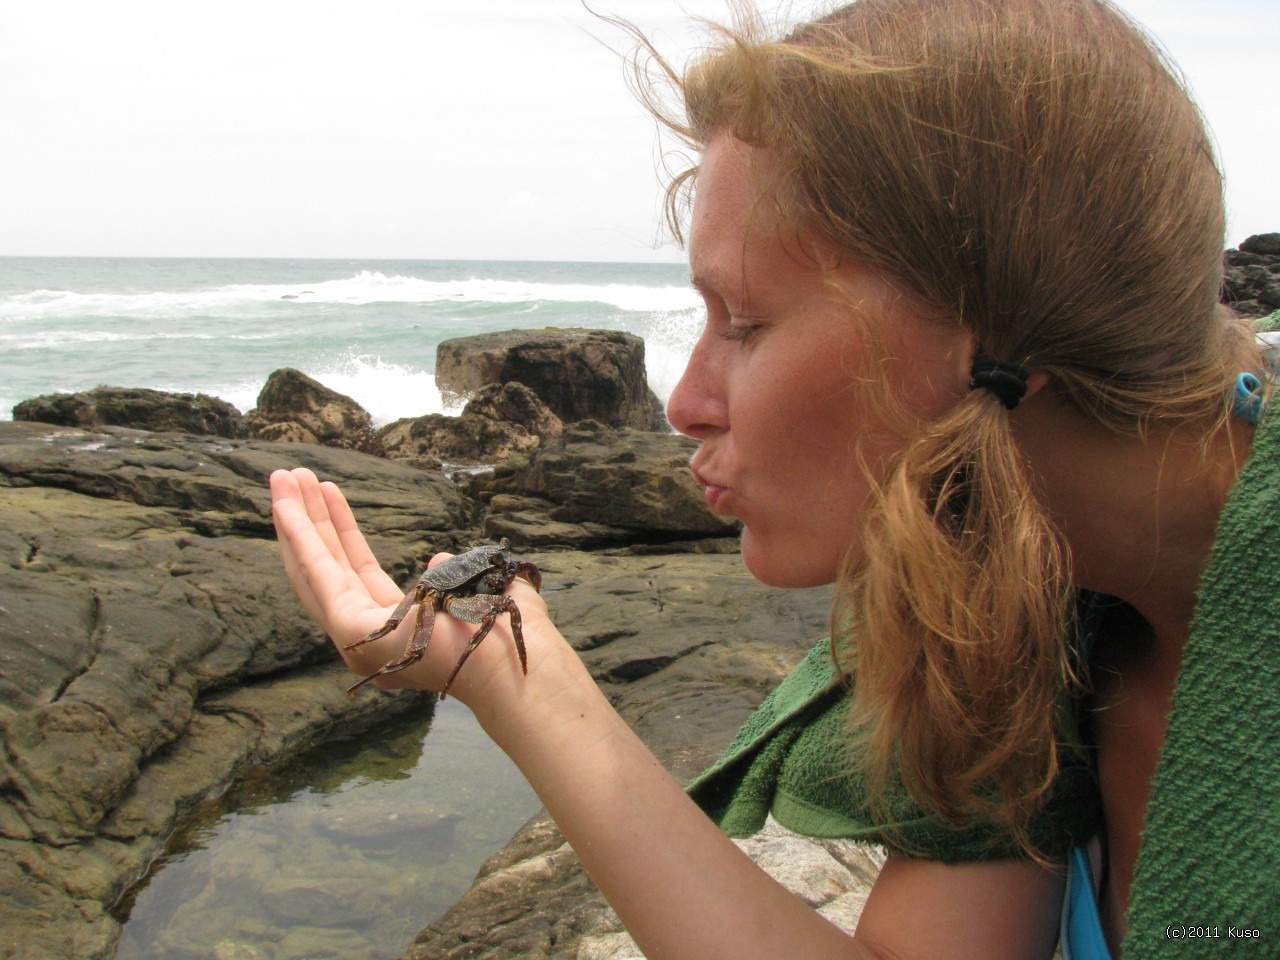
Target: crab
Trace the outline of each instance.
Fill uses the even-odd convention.
[[[440,610],[463,621],[479,625],[440,692],[442,700],[465,662],[488,634],[501,613],[509,614],[515,644],[523,672],[527,673],[527,660],[519,609],[515,602],[504,594],[506,587],[517,577],[524,579],[537,590],[541,590],[541,574],[535,564],[509,557],[507,540],[503,539],[496,544],[481,545],[427,569],[409,590],[383,626],[361,639],[345,646],[348,651],[385,636],[399,626],[414,605],[418,605],[413,633],[403,655],[389,662],[376,672],[361,679],[346,690],[350,695],[375,678],[404,670],[422,657],[433,633],[436,612]]]

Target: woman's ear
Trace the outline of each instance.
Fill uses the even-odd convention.
[[[1023,398],[1025,400],[1031,398],[1048,384],[1051,379],[1051,375],[1046,371],[1042,370],[1038,370],[1030,373],[1027,378],[1027,390]]]

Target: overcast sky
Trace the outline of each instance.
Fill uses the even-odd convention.
[[[620,61],[602,42],[625,49],[628,39],[588,16],[574,0],[0,0],[0,255],[121,255],[620,260],[679,260],[681,253],[670,246],[655,250],[660,192],[654,127],[626,88]],[[1122,0],[1122,5],[1155,34],[1183,67],[1215,133],[1227,178],[1231,244],[1257,232],[1280,231],[1280,196],[1275,171],[1280,153],[1280,121],[1275,104],[1280,85],[1280,0]],[[724,0],[599,0],[598,6],[631,19],[677,54],[692,43],[686,13],[725,16]]]

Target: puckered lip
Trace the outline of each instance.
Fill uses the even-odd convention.
[[[711,487],[716,487],[724,490],[724,486],[707,477],[699,468],[695,463],[691,462],[689,467],[696,482],[704,488]]]
[[[722,502],[729,490],[726,486],[717,483],[703,474],[692,462],[690,468],[696,482],[703,488],[705,498],[709,508],[714,513],[719,514],[728,513]]]

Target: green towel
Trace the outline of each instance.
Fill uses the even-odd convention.
[[[1269,409],[1260,420],[1250,455],[1219,520],[1215,545],[1204,575],[1173,700],[1173,708],[1154,782],[1129,908],[1129,932],[1122,951],[1125,958],[1280,957],[1280,415]],[[1215,935],[1207,939],[1176,936],[1194,927]],[[1235,936],[1238,930],[1258,930],[1257,938]],[[1280,312],[1264,320],[1264,329],[1280,321]]]
[[[951,863],[1020,855],[1017,846],[998,825],[983,820],[956,827],[923,814],[900,783],[891,785],[889,800],[890,823],[880,822],[872,815],[863,782],[849,773],[851,764],[840,745],[848,741],[849,695],[837,680],[828,641],[822,640],[758,708],[721,759],[687,788],[695,800],[731,836],[748,836],[760,830],[770,812],[785,827],[803,835],[827,838],[850,838],[884,846],[894,851]],[[1048,855],[1059,856],[1098,831],[1101,822],[1096,782],[1088,759],[1065,747],[1060,752],[1061,771],[1044,815],[1030,828],[1031,840]]]

